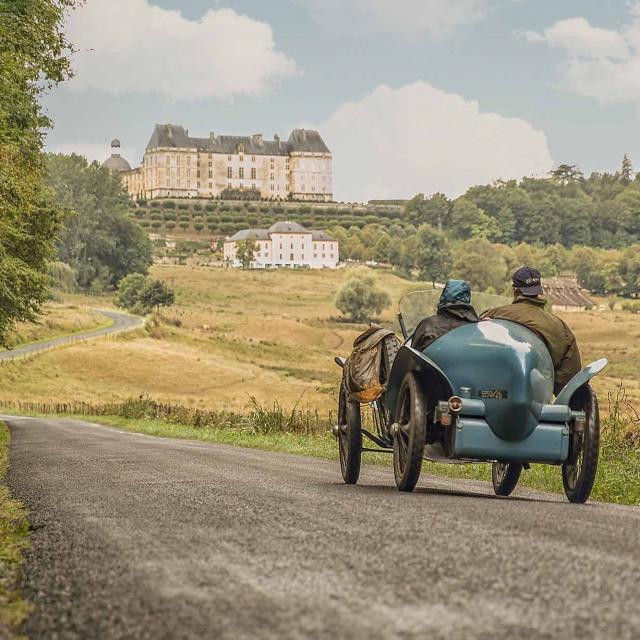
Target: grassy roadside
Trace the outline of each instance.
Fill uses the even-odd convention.
[[[29,605],[21,598],[20,594],[16,589],[16,584],[22,560],[22,553],[28,546],[28,522],[26,510],[22,504],[12,498],[5,482],[8,468],[8,452],[10,437],[9,431],[5,424],[0,421],[0,638],[19,638],[15,631],[29,612]]]
[[[261,433],[251,429],[225,426],[219,427],[193,427],[156,419],[130,419],[117,416],[88,416],[81,418],[109,426],[115,426],[128,431],[163,437],[198,440],[206,442],[226,444],[272,451],[278,451],[333,460],[338,460],[337,446],[331,434]],[[596,482],[591,499],[629,505],[640,505],[640,452],[635,452],[621,443],[604,439]],[[529,488],[563,494],[560,466],[532,465],[531,470],[523,472],[520,483]],[[487,464],[455,465],[425,463],[423,468],[426,473],[447,477],[491,481],[491,466]],[[387,454],[365,454],[364,461],[371,464],[391,465],[391,457]]]

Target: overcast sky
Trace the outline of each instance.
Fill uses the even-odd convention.
[[[541,175],[560,163],[576,163],[586,172],[616,170],[625,152],[640,166],[640,1],[610,0],[270,0],[86,0],[86,5],[68,18],[68,35],[78,49],[74,62],[76,78],[50,95],[46,105],[56,124],[48,139],[49,150],[80,153],[101,160],[108,156],[111,137],[121,138],[124,156],[137,167],[156,122],[182,124],[192,135],[261,133],[287,136],[294,126],[317,127],[334,153],[334,192],[339,201],[408,196],[439,191],[455,197],[474,184],[528,175]]]

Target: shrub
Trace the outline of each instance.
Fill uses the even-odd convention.
[[[166,209],[175,209],[176,207],[176,203],[173,201],[165,201],[163,204],[163,208]]]
[[[204,224],[201,222],[196,222],[194,225],[194,227],[197,232],[201,232],[204,228]]]
[[[159,312],[160,307],[173,305],[175,301],[175,295],[173,291],[162,282],[145,276],[139,273],[135,273],[127,276],[120,281],[117,291],[117,305],[136,313],[148,313],[155,308]]]
[[[203,210],[203,208],[201,204],[194,204],[192,208],[193,210],[194,211],[199,212]]]
[[[213,204],[209,204],[205,205],[205,210],[208,212],[212,212],[216,210],[216,206]]]
[[[179,224],[179,225],[181,229],[186,230],[189,226],[189,222],[185,221],[181,221]]]
[[[150,226],[150,222],[147,220],[143,220],[139,222],[140,226],[144,228],[148,228]]]
[[[176,225],[176,223],[172,221],[169,221],[165,223],[165,227],[170,230],[174,229]]]
[[[151,204],[151,208],[161,208],[162,206],[162,204],[158,201],[152,201]]]
[[[188,215],[183,214],[179,216],[179,220],[182,222],[190,222],[191,219],[189,215]]]
[[[161,214],[159,213],[152,213],[150,216],[151,220],[154,221],[161,220],[162,218]]]
[[[146,212],[144,210],[138,209],[136,210],[134,210],[133,213],[134,214],[136,218],[140,219],[144,217]]]
[[[175,221],[176,219],[176,214],[172,212],[164,212],[163,215],[163,219],[166,221]]]
[[[353,322],[363,322],[369,319],[373,313],[378,314],[392,303],[388,294],[377,286],[374,277],[365,272],[358,273],[345,282],[339,291],[336,300],[336,307],[344,314],[349,316]]]
[[[139,198],[137,202],[139,206],[146,206],[147,204],[147,200],[143,198],[140,199]]]
[[[189,210],[189,205],[183,203],[179,203],[177,208],[179,209],[177,210]]]
[[[213,232],[217,227],[218,225],[215,223],[210,222],[206,225],[209,230]]]
[[[162,226],[162,222],[159,220],[155,220],[151,223],[151,227],[154,229],[158,229]]]

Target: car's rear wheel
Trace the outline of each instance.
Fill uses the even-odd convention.
[[[343,380],[340,389],[338,420],[338,440],[341,469],[343,479],[346,484],[356,484],[358,480],[361,466],[362,446],[361,415],[360,404],[350,399],[348,391]]]
[[[427,413],[426,400],[414,373],[409,372],[403,380],[400,390],[395,418],[395,427],[393,436],[394,466],[394,473],[397,486],[399,490],[409,492],[414,490],[420,475],[425,446]]]
[[[493,487],[496,495],[503,496],[509,496],[517,486],[523,467],[521,463],[511,462],[513,463],[495,462],[492,468],[492,477]]]
[[[571,503],[585,503],[591,494],[597,471],[599,454],[600,432],[600,423],[598,401],[594,390],[589,384],[585,384],[574,395],[571,402],[571,409],[585,412],[585,421],[583,434],[573,432],[570,453],[570,462],[562,466],[562,474],[565,493]]]

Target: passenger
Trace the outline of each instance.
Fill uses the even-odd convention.
[[[417,350],[422,351],[437,338],[460,326],[475,322],[479,320],[474,308],[470,305],[471,293],[470,285],[466,281],[460,280],[449,280],[443,290],[437,308],[437,314],[426,318],[421,321],[413,334],[411,346]]]
[[[514,273],[512,281],[514,297],[512,304],[484,311],[481,319],[491,318],[511,320],[523,324],[543,339],[550,352],[555,371],[554,392],[556,396],[572,377],[581,370],[581,358],[574,334],[562,319],[545,310],[546,300],[542,295],[541,276],[538,270],[528,267],[522,267]]]

